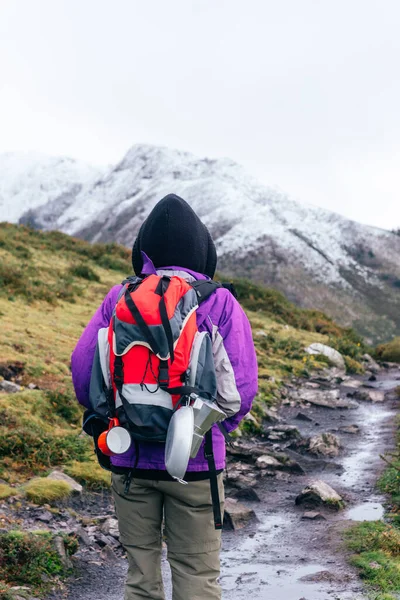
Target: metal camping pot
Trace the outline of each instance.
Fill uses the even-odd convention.
[[[98,446],[102,453],[108,456],[112,456],[125,453],[131,447],[131,437],[129,433],[125,428],[121,427],[117,418],[110,419],[109,429],[100,434],[98,441]]]
[[[205,434],[208,432],[215,423],[220,422],[226,419],[226,414],[220,409],[216,403],[199,397],[197,397],[192,405],[194,413],[194,426],[190,457],[195,458],[199,450]]]
[[[165,449],[165,461],[167,472],[175,479],[182,483],[186,483],[183,479],[186,472],[189,460],[192,443],[194,426],[194,415],[192,406],[182,406],[174,412],[170,421],[167,434]]]

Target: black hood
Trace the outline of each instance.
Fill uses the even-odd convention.
[[[132,264],[136,275],[140,275],[143,267],[142,251],[148,255],[156,268],[167,266],[179,266],[213,277],[215,272],[217,260],[216,249],[208,230],[185,200],[173,194],[169,194],[158,202],[142,225],[134,244],[132,252]]]

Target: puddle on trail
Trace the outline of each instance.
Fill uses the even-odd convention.
[[[354,450],[350,455],[343,457],[341,461],[344,471],[340,478],[340,484],[350,487],[354,487],[361,479],[366,477],[371,470],[372,461],[379,461],[377,449],[382,437],[382,427],[384,427],[384,422],[393,415],[393,411],[371,404],[362,404],[357,412],[357,423],[362,427],[363,433],[362,437],[357,440]]]
[[[319,600],[328,597],[335,599],[340,597],[340,600],[362,600],[363,596],[356,596],[347,589],[346,583],[340,583],[340,596],[337,595],[337,581],[334,592],[329,583],[329,578],[334,576],[326,566],[316,563],[295,567],[288,562],[285,566],[271,564],[267,557],[264,562],[239,563],[229,566],[225,565],[221,579],[221,583],[223,590],[223,599],[229,596],[230,600],[247,600],[250,592],[252,600],[299,600],[303,598],[310,600]]]
[[[382,504],[378,502],[365,502],[354,507],[345,512],[344,517],[351,520],[358,521],[376,521],[382,519],[384,515],[384,508]]]

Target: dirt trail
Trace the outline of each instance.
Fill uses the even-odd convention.
[[[388,391],[386,402],[377,404],[361,402],[356,410],[337,409],[333,410],[314,406],[306,410],[312,421],[299,421],[296,417],[299,408],[289,407],[284,409],[281,414],[287,424],[295,424],[304,436],[330,431],[341,437],[342,449],[339,456],[324,463],[315,461],[316,466],[304,455],[295,456],[307,473],[303,475],[293,475],[279,479],[265,477],[257,491],[262,502],[250,504],[257,514],[257,522],[247,528],[233,532],[223,532],[222,577],[223,598],[231,600],[244,600],[251,596],[252,600],[367,600],[357,575],[347,564],[345,554],[340,542],[340,533],[350,520],[373,520],[383,515],[382,500],[373,487],[383,466],[379,454],[392,446],[394,438],[394,416],[397,408],[390,391],[399,385],[400,371],[392,369],[379,375],[376,382],[365,384]],[[122,600],[126,564],[119,560],[103,566],[90,561],[83,566],[81,576],[70,584],[68,598],[75,600]],[[343,512],[324,512],[327,520],[317,521],[302,520],[304,509],[295,506],[294,499],[310,479],[325,480],[346,499],[347,507]],[[339,426],[358,424],[361,430],[359,435],[340,434]],[[164,559],[166,598],[171,599],[168,565]]]

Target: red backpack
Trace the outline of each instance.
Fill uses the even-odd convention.
[[[94,417],[108,423],[108,419],[117,417],[121,425],[127,428],[135,441],[165,441],[170,420],[174,411],[190,394],[194,393],[215,401],[217,388],[211,340],[207,332],[197,332],[196,311],[200,303],[209,297],[222,284],[208,280],[189,283],[181,277],[151,275],[143,279],[134,276],[126,280],[119,296],[109,327],[99,330],[97,347],[92,370],[89,395],[91,407],[84,424]]]

